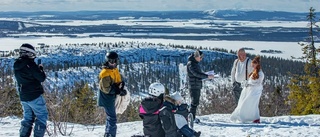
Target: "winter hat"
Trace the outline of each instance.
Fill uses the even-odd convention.
[[[26,44],[22,44],[19,50],[20,50],[19,53],[21,57],[24,56],[26,56],[30,58],[35,58],[36,57],[36,53],[35,49],[32,45],[25,43]]]
[[[184,102],[183,101],[183,99],[179,92],[175,92],[171,94],[170,97],[176,101]]]
[[[198,49],[194,52],[194,57],[203,57],[203,52]]]

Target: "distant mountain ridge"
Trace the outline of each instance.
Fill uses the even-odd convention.
[[[45,19],[53,19],[51,20],[60,19],[88,20],[120,19],[124,17],[128,17],[136,19],[143,17],[155,17],[161,19],[210,19],[233,20],[240,20],[259,21],[264,20],[273,21],[277,20],[278,21],[305,21],[306,16],[308,12],[300,13],[293,12],[273,11],[269,11],[247,10],[207,10],[205,11],[68,11],[64,12],[60,11],[50,11],[28,12],[20,12],[16,11],[4,12],[0,12],[0,16],[3,18],[22,18]],[[315,14],[320,14],[319,12]]]

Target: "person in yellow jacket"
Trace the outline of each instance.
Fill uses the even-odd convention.
[[[104,137],[116,137],[116,133],[117,127],[116,123],[117,121],[116,115],[115,104],[116,95],[125,96],[128,92],[124,89],[125,83],[122,81],[120,73],[117,67],[117,66],[119,62],[119,57],[117,53],[113,51],[107,53],[105,57],[106,61],[103,65],[103,69],[101,71],[99,75],[99,90],[98,101],[98,105],[105,108],[106,116],[107,114],[106,121],[106,125]]]

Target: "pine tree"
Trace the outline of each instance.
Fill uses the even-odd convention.
[[[299,115],[300,114],[320,114],[320,76],[320,68],[319,70],[320,63],[320,59],[316,57],[320,49],[316,49],[314,44],[315,28],[317,28],[315,19],[316,17],[315,10],[311,7],[307,16],[307,20],[309,21],[309,36],[308,41],[310,42],[306,44],[304,43],[298,43],[303,47],[302,49],[304,56],[300,58],[305,61],[304,69],[305,75],[295,75],[291,80],[289,85],[290,93],[288,97],[289,101],[288,103],[291,105],[291,113]]]
[[[0,89],[1,98],[0,96],[0,115],[1,117],[5,116],[9,116],[13,115],[18,116],[22,116],[22,109],[19,98],[18,94],[15,88],[11,87],[6,87],[2,89]]]
[[[74,91],[75,94],[74,103],[71,109],[72,109],[73,114],[74,118],[74,122],[80,123],[83,124],[94,124],[95,122],[95,113],[97,108],[96,103],[96,98],[93,96],[95,96],[94,91],[90,89],[87,83],[82,87],[80,88],[79,89]]]

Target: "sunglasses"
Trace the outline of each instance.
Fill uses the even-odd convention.
[[[117,63],[117,59],[109,59],[108,62],[112,64]]]

